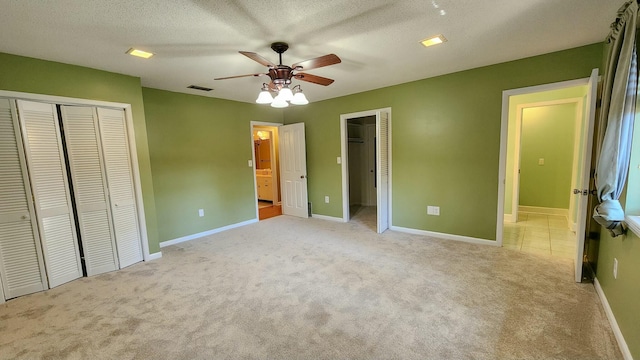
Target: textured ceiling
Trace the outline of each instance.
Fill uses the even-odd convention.
[[[334,52],[343,60],[340,64],[308,71],[313,74],[336,79],[332,85],[325,87],[294,80],[301,85],[310,101],[317,101],[448,73],[565,49],[603,41],[623,0],[414,0],[396,1],[380,0],[214,1],[190,0],[2,0],[0,14],[0,52],[8,53],[80,65],[140,77],[143,86],[253,103],[266,76],[214,81],[216,77],[266,72],[266,68],[239,54],[239,50],[256,52],[277,64],[277,55],[268,47],[272,41],[286,41],[291,46],[283,56],[283,64],[289,64]],[[422,47],[419,40],[441,33],[448,39],[447,43],[429,48]],[[158,54],[148,61],[124,54],[132,46]],[[185,88],[192,84],[215,88],[209,94]]]

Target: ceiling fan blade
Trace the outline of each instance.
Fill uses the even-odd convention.
[[[323,56],[303,61],[297,63],[290,66],[294,69],[299,70],[309,70],[322,67],[340,63],[341,59],[337,55],[333,54],[329,54]]]
[[[316,84],[327,86],[333,83],[334,81],[335,80],[315,75],[304,73],[296,73],[294,76],[296,79]]]
[[[250,74],[233,76],[217,78],[214,78],[214,80],[221,80],[238,78],[245,77],[253,76],[255,77],[263,75],[268,75],[266,74],[260,73],[256,73],[254,74]]]
[[[265,66],[270,67],[275,67],[278,66],[274,64],[270,61],[258,54],[253,52],[240,51],[238,52],[257,62]]]

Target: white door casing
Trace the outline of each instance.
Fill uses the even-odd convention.
[[[586,114],[587,124],[583,138],[586,143],[582,147],[582,157],[583,161],[582,166],[582,172],[580,175],[580,182],[582,193],[573,196],[580,196],[579,202],[578,200],[576,238],[576,253],[574,261],[575,269],[575,282],[582,282],[582,272],[584,249],[584,244],[586,236],[587,213],[589,184],[594,127],[597,96],[598,78],[598,68],[592,70],[588,85]]]
[[[98,131],[97,113],[95,107],[68,106],[61,106],[61,110],[67,151],[77,213],[80,236],[87,275],[90,276],[114,270],[119,268],[107,189],[104,168],[104,162],[101,155],[101,143]]]
[[[120,268],[126,267],[143,260],[143,251],[141,245],[141,237],[140,226],[138,222],[138,214],[131,157],[127,132],[127,127],[124,110],[116,109],[97,108],[100,137],[106,173],[107,185],[109,192],[109,198]]]
[[[78,278],[83,275],[80,259],[66,167],[62,145],[57,112],[55,105],[43,103],[17,100],[18,114],[21,124],[26,153],[27,162],[38,221],[38,225],[44,257],[46,271],[50,287],[54,287]]]
[[[32,201],[30,183],[26,167],[26,161],[21,139],[20,128],[16,113],[15,102],[5,99],[0,99],[0,169],[0,204],[0,264],[0,303],[8,299],[44,290],[48,288],[38,231],[34,206]]]
[[[383,111],[376,111],[376,139],[377,159],[376,164],[377,202],[377,232],[382,233],[389,228],[389,194],[388,190],[389,178],[389,114]]]
[[[375,135],[375,151],[374,167],[376,170],[375,176],[376,182],[373,196],[371,196],[373,204],[377,206],[377,232],[382,228],[387,229],[393,226],[392,221],[392,214],[391,201],[392,197],[391,134],[391,108],[378,109],[340,115],[342,175],[342,200],[343,215],[342,219],[345,223],[349,221],[349,182],[348,159],[348,138],[347,121],[350,119],[372,116],[376,116]],[[380,129],[380,120],[381,114],[385,114],[385,129]],[[382,134],[383,140],[383,144],[386,144],[382,155],[380,145],[379,134]],[[382,166],[386,167],[386,172],[382,176],[380,172]],[[384,157],[385,163],[383,166],[379,160]],[[382,179],[385,188],[380,190],[381,182]],[[384,194],[384,198],[380,198],[380,193]],[[382,224],[380,217],[382,215]]]
[[[279,128],[279,147],[280,151],[279,156],[280,164],[282,208],[283,214],[307,218],[308,214],[307,174],[306,163],[306,151],[305,130],[304,123],[295,123],[297,124],[284,125]]]

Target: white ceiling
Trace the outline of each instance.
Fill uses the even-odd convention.
[[[330,53],[336,53],[342,60],[340,64],[313,70],[308,73],[336,79],[329,87],[293,80],[300,84],[310,101],[317,101],[430,77],[603,41],[623,0],[326,0],[263,0],[207,1],[199,0],[1,0],[0,5],[0,52],[15,54],[73,64],[140,77],[143,86],[253,103],[266,76],[216,81],[212,78],[261,72],[266,72],[266,68],[238,53],[239,50],[256,52],[277,64],[278,58],[268,45],[275,41],[287,41],[291,47],[283,56],[283,64],[290,64]],[[448,39],[448,43],[425,49],[418,41],[441,32]],[[157,53],[152,59],[144,60],[124,54],[131,46]],[[215,88],[209,93],[186,89],[191,84]]]

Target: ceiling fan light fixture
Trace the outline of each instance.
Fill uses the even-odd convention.
[[[271,102],[271,107],[278,108],[285,108],[289,106],[289,103],[285,100],[279,95],[274,98],[273,102]]]
[[[298,105],[305,105],[309,103],[308,99],[306,97],[298,85],[298,87],[297,85],[298,90],[293,96],[292,100],[290,102],[291,104]]]
[[[294,96],[292,90],[287,87],[282,87],[279,91],[278,96],[276,97],[280,97],[285,101],[290,101],[292,100]]]
[[[261,92],[259,94],[258,98],[256,99],[256,103],[261,104],[269,104],[273,102],[275,100],[274,99],[269,91],[263,88]]]
[[[427,47],[443,43],[447,41],[447,39],[441,34],[422,40],[421,43],[423,46]]]

